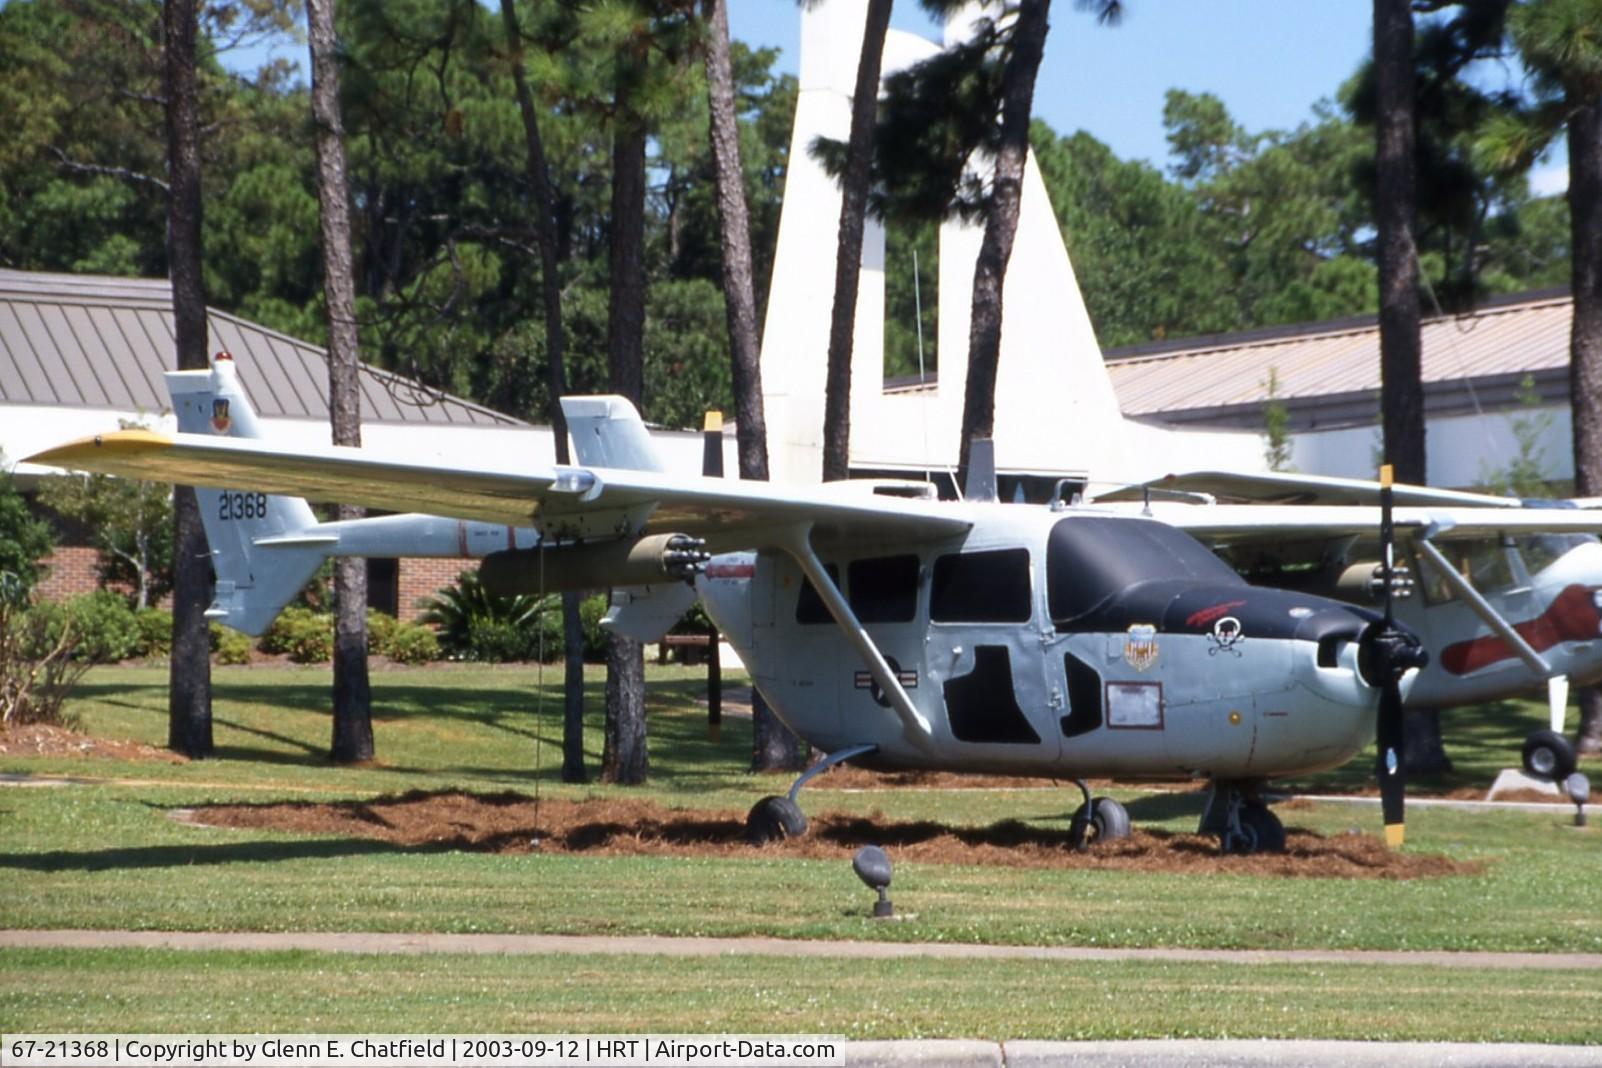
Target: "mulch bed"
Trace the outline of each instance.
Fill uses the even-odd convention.
[[[1130,838],[1073,852],[1065,828],[1041,828],[1010,819],[983,827],[952,826],[930,821],[897,821],[875,813],[864,817],[825,812],[811,817],[807,835],[757,848],[746,842],[743,813],[670,809],[650,801],[630,799],[534,800],[517,793],[475,794],[452,791],[410,793],[362,802],[220,805],[179,811],[180,820],[202,826],[263,829],[378,839],[399,845],[513,854],[654,855],[710,857],[776,856],[835,860],[847,858],[863,844],[880,844],[896,861],[1034,868],[1269,875],[1292,877],[1409,879],[1478,873],[1483,864],[1458,862],[1444,856],[1390,851],[1377,837],[1359,833],[1328,837],[1291,828],[1285,854],[1221,857],[1214,838],[1136,829]]]
[[[88,757],[133,761],[153,761],[169,763],[188,763],[188,758],[172,751],[135,742],[99,738],[49,724],[27,724],[0,729],[0,754]]]

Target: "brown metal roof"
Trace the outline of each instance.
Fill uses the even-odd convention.
[[[1303,326],[1108,350],[1107,363],[1120,404],[1127,415],[1160,417],[1166,421],[1199,419],[1206,413],[1223,416],[1231,409],[1257,410],[1269,399],[1268,381],[1271,370],[1276,378],[1275,395],[1293,409],[1314,404],[1327,408],[1334,399],[1343,397],[1372,409],[1381,384],[1378,324],[1373,317],[1320,326]],[[1558,390],[1568,364],[1572,302],[1567,295],[1542,294],[1500,302],[1461,316],[1432,319],[1422,325],[1422,374],[1427,396],[1467,395],[1465,382],[1491,385],[1498,404],[1524,374],[1534,375],[1544,394]],[[1494,403],[1483,395],[1473,403]]]
[[[170,285],[165,279],[138,279],[0,270],[0,404],[104,408],[156,412],[170,407],[161,374],[174,367]],[[265,417],[328,420],[328,375],[326,350],[214,309],[207,310],[211,349],[231,351],[242,372],[241,380],[258,411]],[[402,377],[364,364],[360,373],[363,422],[520,426],[520,421],[456,397],[434,393]]]

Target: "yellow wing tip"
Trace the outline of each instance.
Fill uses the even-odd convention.
[[[1398,848],[1404,844],[1405,828],[1403,824],[1386,824],[1385,829],[1385,837],[1387,845],[1392,848]]]
[[[47,466],[72,467],[75,461],[81,461],[96,455],[124,455],[148,450],[152,447],[167,447],[173,444],[172,436],[143,429],[130,429],[89,436],[70,441],[24,458],[22,462]]]

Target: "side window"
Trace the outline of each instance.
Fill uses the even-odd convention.
[[[832,623],[833,619],[822,599],[810,580],[803,575],[796,611],[796,621],[801,624],[815,624]],[[825,569],[831,581],[839,585],[839,570],[836,564],[826,564]]]
[[[919,570],[919,556],[909,554],[897,556],[856,560],[848,565],[849,603],[862,624],[910,622],[916,617]]]
[[[936,622],[1027,623],[1033,613],[1028,549],[1017,548],[946,555],[935,560],[931,593],[931,619]]]

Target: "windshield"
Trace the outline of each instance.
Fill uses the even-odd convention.
[[[1233,586],[1246,585],[1244,580],[1195,539],[1173,527],[1149,520],[1079,515],[1058,521],[1049,535],[1047,553],[1048,604],[1053,622],[1065,622],[1083,615],[1133,584],[1156,579],[1175,579]]]

